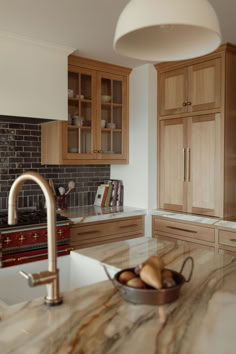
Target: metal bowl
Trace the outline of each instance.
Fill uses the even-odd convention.
[[[153,288],[141,289],[134,288],[127,286],[123,284],[119,281],[120,274],[125,271],[130,271],[134,272],[134,268],[130,268],[124,269],[115,274],[114,279],[111,278],[106,268],[104,267],[106,273],[108,277],[112,282],[115,288],[119,291],[121,296],[127,301],[136,304],[162,305],[175,301],[179,296],[181,286],[185,283],[190,282],[192,275],[194,266],[194,262],[192,257],[187,257],[184,261],[181,268],[180,273],[169,269],[168,270],[172,272],[173,276],[176,283],[176,286],[169,288],[163,288],[159,290]],[[183,268],[184,270],[185,265],[189,260],[191,263],[191,267],[189,276],[187,280],[185,278],[182,274]]]

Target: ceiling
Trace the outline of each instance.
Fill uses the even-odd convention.
[[[0,0],[0,29],[37,39],[75,48],[77,49],[76,54],[81,56],[130,67],[136,67],[143,64],[144,62],[123,57],[116,54],[113,50],[113,39],[116,23],[120,13],[129,0]],[[235,21],[236,7],[236,0],[209,0],[217,12],[219,18],[223,36],[223,42],[228,41],[236,44],[236,25]]]

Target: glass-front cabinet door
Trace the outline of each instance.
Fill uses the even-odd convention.
[[[95,122],[95,105],[96,95],[95,91],[96,79],[96,75],[94,71],[88,69],[84,69],[73,66],[69,66],[68,77],[68,119],[67,128],[64,134],[63,140],[65,154],[67,159],[96,159],[95,146],[96,125]]]
[[[116,160],[125,159],[127,155],[127,143],[126,134],[128,134],[127,109],[127,77],[104,73],[98,73],[97,104],[98,104],[97,121],[97,139],[98,159]]]

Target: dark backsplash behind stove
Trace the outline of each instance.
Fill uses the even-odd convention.
[[[0,115],[0,210],[7,209],[7,203],[9,191],[12,184],[15,179],[24,172],[29,171],[37,171],[46,179],[52,178],[56,186],[62,185],[67,189],[68,182],[71,180],[75,181],[76,185],[75,189],[67,196],[67,203],[68,207],[88,205],[92,205],[96,194],[97,186],[106,179],[110,178],[110,165],[85,165],[81,166],[69,165],[65,166],[47,165],[41,165],[41,128],[40,124],[31,124],[32,120],[28,123],[26,118],[22,124],[18,122],[15,116],[16,122],[12,122],[12,117],[7,121],[1,121]],[[18,207],[36,207],[42,198],[42,192],[36,183],[27,180],[22,187],[18,200]]]

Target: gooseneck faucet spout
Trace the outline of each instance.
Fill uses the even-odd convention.
[[[33,287],[39,285],[46,284],[47,290],[47,295],[45,298],[45,303],[52,306],[54,305],[58,305],[62,303],[62,297],[60,296],[59,283],[59,269],[57,269],[56,242],[56,221],[55,200],[53,194],[49,185],[45,179],[37,172],[26,172],[17,178],[14,182],[10,190],[8,204],[8,224],[17,224],[17,199],[18,193],[23,183],[27,180],[31,180],[37,183],[41,188],[43,192],[44,196],[46,200],[47,210],[47,224],[48,234],[47,238],[48,242],[48,271],[44,271],[39,273],[32,274],[28,274],[24,272],[20,272],[28,281],[29,286]]]

